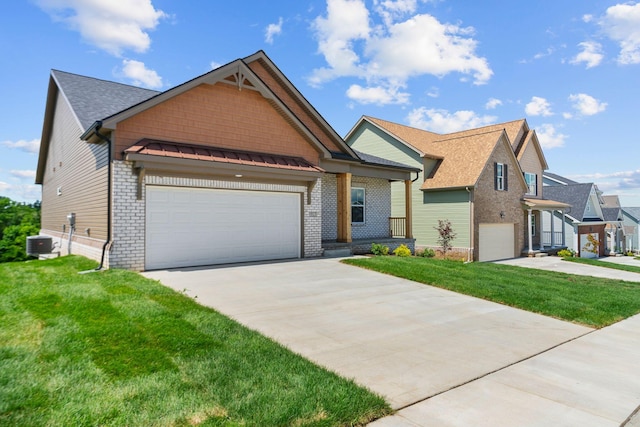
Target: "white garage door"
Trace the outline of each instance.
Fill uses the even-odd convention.
[[[152,186],[146,186],[146,218],[145,269],[154,269],[293,258],[300,258],[301,238],[301,199],[299,194],[287,193]]]
[[[479,261],[489,261],[512,258],[515,257],[514,224],[510,223],[506,224],[501,223],[499,224],[479,224]]]

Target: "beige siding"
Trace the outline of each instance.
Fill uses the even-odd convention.
[[[535,197],[542,198],[542,179],[543,171],[541,162],[533,143],[529,143],[526,148],[520,159],[519,163],[521,168],[523,172],[534,173],[537,175],[537,190],[538,194]],[[534,197],[534,196],[527,194],[527,197]]]
[[[467,248],[469,244],[469,195],[465,190],[448,192],[436,192],[424,193],[420,188],[424,181],[424,175],[421,171],[419,179],[412,183],[413,232],[417,246],[437,246],[437,232],[435,228],[439,219],[447,219],[451,221],[457,236],[453,243],[455,247]],[[366,123],[352,134],[347,143],[355,149],[376,156],[423,169],[423,160],[418,153],[371,125]],[[392,196],[392,216],[405,217],[404,183],[395,182],[391,184]]]
[[[107,232],[107,168],[108,156],[106,144],[93,145],[80,140],[82,130],[63,96],[58,96],[46,165],[43,177],[42,212],[42,229],[61,233],[62,226],[68,224],[67,215],[72,212],[76,213],[76,235],[105,240]],[[59,188],[62,195],[56,195]]]

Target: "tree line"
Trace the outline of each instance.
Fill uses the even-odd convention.
[[[32,204],[21,203],[14,201],[7,197],[0,196],[0,262],[23,261],[29,259],[26,253],[26,239],[28,236],[37,235],[40,229],[41,207],[41,203],[38,201]]]

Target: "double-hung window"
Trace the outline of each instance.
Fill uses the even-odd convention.
[[[525,180],[528,188],[527,193],[529,195],[537,195],[537,174],[525,172],[524,175]]]
[[[352,223],[357,224],[364,224],[365,220],[365,189],[353,187],[351,190],[351,217]]]
[[[494,176],[495,190],[502,191],[507,191],[508,187],[507,178],[507,165],[502,163],[494,163]]]

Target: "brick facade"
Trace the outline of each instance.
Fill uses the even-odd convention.
[[[352,239],[388,238],[389,234],[389,218],[391,214],[391,186],[388,180],[376,178],[353,176],[351,184],[352,188],[365,188],[365,224],[352,224]],[[335,174],[326,174],[322,179],[323,184],[322,203],[322,240],[328,241],[337,239],[337,179]]]
[[[527,233],[526,212],[523,212],[521,201],[522,196],[525,190],[521,182],[521,178],[516,175],[519,168],[513,161],[513,156],[508,153],[506,145],[499,144],[487,166],[479,178],[474,195],[474,242],[479,242],[479,223],[513,223],[515,228],[514,233],[515,240],[514,257],[518,256],[525,246],[525,233]],[[494,162],[502,163],[507,165],[507,191],[501,191],[495,190],[494,181]],[[479,259],[479,244],[475,243],[473,260]],[[504,216],[500,217],[500,212],[504,212]]]
[[[234,181],[226,181],[211,179],[176,177],[166,177],[151,175],[145,176],[140,198],[138,201],[138,178],[130,162],[120,161],[114,161],[114,167],[113,204],[114,208],[113,221],[113,240],[108,267],[144,271],[145,251],[145,185],[157,185],[219,189],[288,192],[299,193],[303,194],[303,257],[314,257],[322,255],[321,238],[321,226],[322,181],[318,179],[308,198],[308,186]]]

